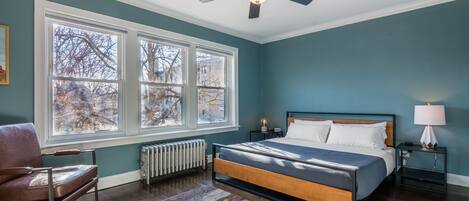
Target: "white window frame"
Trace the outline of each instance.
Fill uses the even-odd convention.
[[[140,40],[145,40],[159,44],[163,44],[186,49],[185,50],[185,57],[183,63],[182,75],[183,79],[181,84],[155,83],[150,82],[146,81],[142,81],[142,70],[141,66],[140,55],[138,57],[139,81],[139,132],[145,134],[152,133],[156,133],[164,131],[179,130],[188,129],[188,118],[186,117],[188,112],[188,101],[185,100],[190,96],[189,91],[188,75],[189,63],[189,57],[190,45],[174,41],[167,40],[163,38],[159,38],[156,36],[148,35],[140,33],[138,37],[139,53],[140,54]],[[141,84],[146,84],[152,86],[176,86],[182,88],[181,92],[183,109],[182,120],[182,125],[168,126],[152,127],[142,128],[141,125],[142,118],[141,117],[141,111],[142,107],[141,102],[141,97],[142,89]]]
[[[124,33],[103,27],[99,27],[78,22],[74,22],[74,20],[60,19],[53,16],[46,16],[45,22],[46,32],[46,49],[49,51],[44,51],[47,65],[47,72],[48,85],[45,90],[46,90],[48,95],[47,100],[48,108],[44,116],[46,116],[48,122],[47,129],[47,142],[51,144],[68,141],[104,138],[119,136],[123,136],[125,117],[123,105],[123,94],[125,94],[123,90],[122,68],[125,52],[124,46],[125,42],[124,37]],[[98,131],[94,133],[77,134],[67,135],[61,135],[53,136],[53,110],[52,106],[53,98],[53,80],[74,81],[84,81],[114,83],[118,84],[118,129],[115,131]],[[112,34],[118,36],[118,53],[117,64],[118,68],[117,73],[117,80],[113,81],[101,79],[77,78],[69,78],[57,76],[57,77],[53,75],[53,67],[52,48],[51,44],[53,43],[53,24],[57,24],[80,29],[85,30],[108,34]]]
[[[197,47],[197,51],[199,51],[214,55],[225,57],[224,71],[225,85],[224,87],[197,86],[199,85],[195,84],[197,87],[197,91],[196,92],[198,93],[198,89],[202,88],[209,89],[223,89],[224,91],[224,109],[225,117],[224,121],[217,122],[203,123],[199,123],[198,121],[198,127],[204,128],[223,125],[229,125],[232,120],[231,111],[231,107],[229,107],[231,104],[230,94],[229,90],[234,87],[232,87],[231,79],[227,79],[232,76],[232,74],[230,66],[232,66],[232,61],[233,59],[231,53],[226,52],[205,47]],[[197,103],[197,107],[198,109],[198,105]]]
[[[235,131],[239,130],[238,103],[238,49],[233,47],[165,30],[79,9],[43,0],[35,0],[35,80],[34,121],[41,146],[45,152],[64,147],[97,148],[154,141]],[[75,22],[101,27],[108,28],[122,32],[122,51],[123,55],[119,85],[120,95],[120,130],[109,135],[90,135],[82,137],[69,137],[72,139],[52,139],[50,130],[51,120],[50,110],[51,106],[49,98],[51,96],[50,73],[48,63],[48,41],[46,15],[58,17],[58,19],[70,19]],[[184,71],[186,80],[183,85],[184,107],[183,126],[171,128],[140,129],[140,77],[139,48],[139,37],[160,39],[188,44],[187,59],[187,67]],[[197,124],[198,117],[196,65],[196,51],[198,47],[219,52],[224,52],[231,56],[231,62],[227,64],[226,73],[227,85],[225,97],[225,110],[229,110],[226,116],[227,122],[205,125]]]

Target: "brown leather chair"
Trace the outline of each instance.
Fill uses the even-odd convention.
[[[95,200],[98,200],[98,195],[97,186],[98,180],[97,173],[96,158],[94,150],[81,151],[79,150],[68,150],[60,151],[50,154],[44,154],[53,156],[76,155],[86,152],[92,153],[93,165],[79,165],[56,168],[48,167],[42,167],[42,155],[34,128],[33,124],[18,124],[12,125],[0,126],[0,201],[51,200],[69,201],[76,200],[94,187],[95,189]]]

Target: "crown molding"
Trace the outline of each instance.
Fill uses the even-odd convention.
[[[143,9],[147,10],[163,15],[183,21],[200,26],[230,35],[254,42],[257,43],[261,43],[261,38],[248,34],[243,33],[235,30],[199,19],[193,17],[182,13],[153,4],[148,2],[144,0],[116,0],[119,2],[123,3]]]
[[[297,30],[291,31],[268,37],[264,37],[264,38],[240,32],[233,29],[218,25],[183,14],[179,12],[164,8],[143,0],[117,0],[120,2],[148,10],[183,21],[204,27],[257,43],[264,44],[303,35],[335,28],[348,25],[379,18],[415,10],[454,1],[455,0],[422,0],[398,5],[350,17],[341,19],[334,21],[304,28]]]
[[[288,32],[265,38],[261,39],[261,44],[264,44],[277,41],[286,39],[311,33],[313,33],[335,28],[348,25],[384,17],[402,13],[411,11],[423,8],[441,4],[451,2],[455,0],[423,0],[421,1],[407,3],[398,5],[375,11],[370,12],[346,18],[341,19],[327,23],[316,25],[298,30]]]

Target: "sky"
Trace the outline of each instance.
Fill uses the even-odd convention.
[[[4,67],[3,68],[5,68],[4,65],[5,67],[5,31],[4,29],[0,29],[0,65]]]

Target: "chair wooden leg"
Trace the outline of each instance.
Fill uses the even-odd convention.
[[[94,189],[95,201],[98,201],[99,200],[98,195],[98,187],[96,183],[96,187],[95,185]]]

